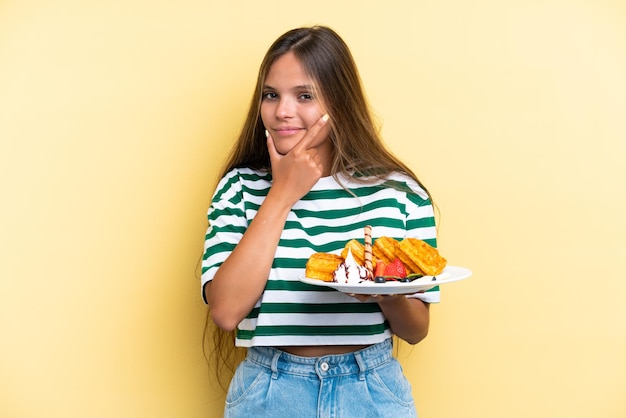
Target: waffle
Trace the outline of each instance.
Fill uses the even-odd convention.
[[[383,236],[376,239],[373,246],[373,255],[375,259],[382,260],[387,264],[392,263],[397,256],[396,253],[399,246],[399,242],[392,238]]]
[[[447,264],[447,260],[440,255],[437,249],[423,241],[415,238],[406,238],[399,243],[396,255],[412,272],[432,276],[440,274]]]
[[[338,255],[327,253],[315,253],[308,259],[306,266],[306,277],[320,280],[328,282],[334,281],[334,272],[342,261],[343,263],[343,258]]]
[[[365,266],[365,246],[355,239],[351,239],[345,246],[340,256],[344,259],[348,256],[348,250],[350,250],[356,263],[360,265]],[[372,260],[372,267],[375,268],[376,264],[376,260]]]
[[[353,239],[347,242],[340,256],[345,259],[347,255],[350,249],[354,258],[357,263],[363,265],[364,261],[365,252],[364,247],[360,242],[355,239]]]

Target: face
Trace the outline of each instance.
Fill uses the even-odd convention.
[[[308,130],[324,113],[320,103],[314,96],[313,88],[311,82],[293,53],[289,52],[277,59],[270,68],[265,81],[261,106],[261,116],[264,126],[269,131],[279,153],[286,154],[305,136]],[[317,139],[312,145],[323,155],[330,155],[330,142],[327,136]]]

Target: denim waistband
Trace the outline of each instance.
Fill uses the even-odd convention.
[[[382,342],[351,353],[328,355],[317,357],[306,357],[290,354],[272,347],[257,346],[248,348],[247,360],[272,370],[272,378],[277,378],[280,373],[292,374],[306,376],[317,376],[321,378],[358,374],[362,377],[367,370],[375,368],[389,361],[392,357],[392,343],[390,338]]]

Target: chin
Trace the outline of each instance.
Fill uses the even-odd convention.
[[[282,155],[286,155],[298,142],[299,141],[281,141],[281,142],[277,144],[275,143],[276,150]]]

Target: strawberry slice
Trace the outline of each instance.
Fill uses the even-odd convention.
[[[397,258],[391,263],[386,265],[384,271],[384,276],[391,276],[399,278],[404,278],[408,275],[405,267],[401,261]]]
[[[384,271],[385,271],[386,264],[381,260],[377,260],[376,269],[375,267],[374,277],[380,277],[385,275]]]

